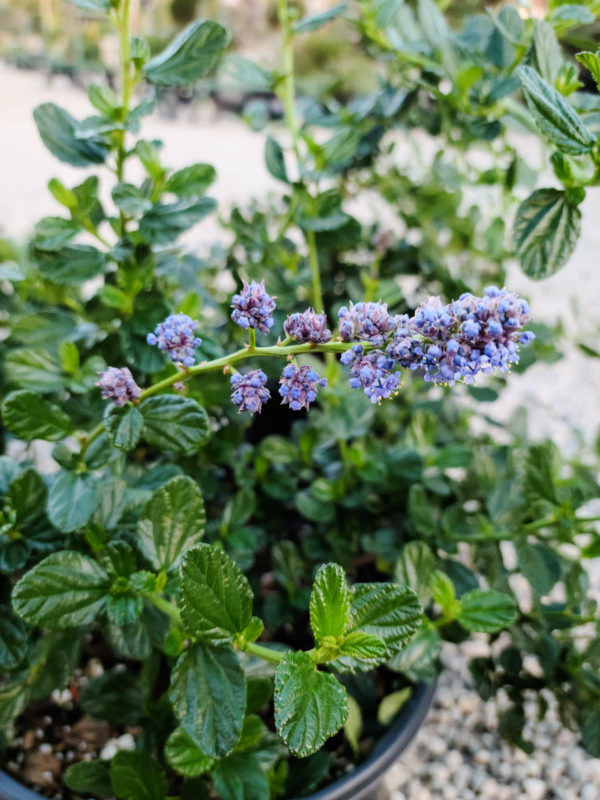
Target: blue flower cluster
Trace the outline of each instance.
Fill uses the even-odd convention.
[[[299,367],[295,364],[289,364],[284,368],[280,382],[279,394],[282,398],[282,404],[288,404],[291,409],[297,411],[303,408],[308,410],[311,402],[316,400],[319,387],[327,386],[327,379],[320,377],[317,372],[307,366]]]
[[[260,413],[262,409],[262,405],[268,401],[271,396],[269,391],[266,387],[267,378],[266,374],[259,369],[243,374],[235,374],[231,376],[231,380],[232,392],[231,397],[232,401],[238,408],[240,412],[247,411],[251,414]]]
[[[398,365],[423,372],[426,381],[452,385],[459,380],[472,384],[479,374],[490,374],[495,368],[505,372],[519,360],[518,347],[534,340],[534,333],[522,331],[523,326],[530,320],[529,307],[526,301],[505,290],[493,286],[485,289],[483,298],[465,292],[457,301],[443,305],[438,297],[432,297],[419,307],[412,318],[402,318],[387,351],[389,355]]]
[[[349,383],[352,388],[362,388],[373,404],[377,403],[397,393],[401,383],[399,374],[392,372],[396,362],[380,350],[373,350],[365,355],[363,345],[355,345],[352,349],[343,354],[341,358],[342,363],[350,366],[350,378]]]
[[[147,343],[152,346],[157,346],[161,350],[167,352],[170,358],[174,363],[189,367],[193,365],[195,360],[195,349],[201,345],[202,340],[194,335],[194,331],[197,325],[188,315],[181,313],[171,315],[163,322],[158,325],[154,332],[147,335]]]
[[[273,313],[276,307],[275,299],[266,292],[264,281],[259,282],[253,281],[249,284],[243,280],[243,287],[241,292],[233,296],[232,301],[233,310],[231,317],[235,323],[244,329],[255,329],[267,335],[273,324]]]
[[[318,344],[328,342],[331,338],[331,332],[327,327],[327,320],[325,314],[321,313],[316,313],[312,307],[301,313],[294,313],[287,318],[284,324],[285,335],[299,342]]]
[[[122,368],[108,367],[106,371],[98,373],[99,379],[96,385],[102,390],[102,398],[106,400],[112,400],[118,406],[123,406],[129,402],[135,402],[140,398],[141,390],[134,380],[130,370],[126,367]]]
[[[343,306],[338,313],[338,325],[341,339],[346,342],[357,341],[365,341],[379,347],[386,341],[396,328],[397,318],[388,313],[387,304],[379,302],[360,302],[355,305],[350,301],[349,307]]]

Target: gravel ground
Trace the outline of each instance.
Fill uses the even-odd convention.
[[[591,759],[577,746],[576,736],[563,729],[552,714],[531,733],[538,750],[530,757],[507,746],[496,734],[497,709],[493,701],[484,703],[473,690],[466,663],[471,655],[481,655],[481,642],[474,641],[457,648],[449,645],[442,654],[447,668],[441,678],[435,705],[411,748],[385,779],[391,800],[591,800],[600,800],[600,760]],[[600,277],[596,266],[600,232],[597,222],[600,194],[597,189],[585,202],[583,213],[583,236],[567,268],[542,284],[534,285],[515,269],[508,284],[531,296],[534,318],[552,323],[562,320],[572,340],[562,361],[554,365],[537,364],[523,376],[512,376],[500,402],[488,408],[497,419],[506,420],[519,405],[528,406],[532,436],[550,436],[566,450],[573,451],[596,436],[599,422],[600,360],[586,359],[573,344],[582,338],[591,345],[599,339]],[[3,120],[0,154],[0,222],[3,233],[21,239],[40,215],[56,213],[55,204],[44,186],[52,175],[67,181],[81,179],[84,172],[56,162],[38,141],[30,110],[39,102],[55,100],[75,114],[87,113],[85,96],[60,79],[51,84],[37,74],[19,73],[0,64],[0,107],[10,110]],[[218,173],[214,194],[222,205],[276,188],[263,166],[263,138],[249,132],[238,120],[220,116],[209,110],[172,121],[154,117],[144,129],[146,136],[164,138],[166,162],[178,167],[195,160],[214,162]],[[201,250],[216,236],[215,221],[206,221],[194,231],[189,243]],[[524,139],[523,148],[531,151],[532,163],[539,163],[535,147]],[[600,576],[595,569],[594,583],[600,588]]]

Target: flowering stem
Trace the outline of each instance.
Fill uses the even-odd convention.
[[[311,271],[312,285],[312,300],[315,311],[319,313],[324,313],[324,307],[317,247],[315,233],[311,229],[306,232],[306,238],[309,254],[309,262]]]
[[[249,328],[248,332],[249,340],[249,344],[248,349],[252,352],[256,350],[256,330],[253,328]]]

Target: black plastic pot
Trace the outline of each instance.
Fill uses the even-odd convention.
[[[418,731],[426,716],[434,696],[436,687],[435,683],[429,685],[423,684],[417,685],[408,703],[397,720],[377,744],[369,758],[359,767],[342,779],[302,800],[379,800],[383,786],[383,779],[386,772],[406,749]],[[6,773],[0,772],[0,800],[45,800],[39,795],[10,778]]]

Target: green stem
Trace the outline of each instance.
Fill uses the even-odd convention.
[[[248,642],[245,647],[245,651],[277,665],[282,660],[286,653],[282,651],[277,651],[267,647],[258,644],[254,642]]]
[[[123,0],[121,11],[116,16],[116,23],[118,32],[121,79],[121,119],[124,124],[129,116],[130,105],[134,87],[134,80],[132,75],[130,15],[131,9],[131,0]],[[126,143],[126,130],[117,131],[116,173],[118,181],[122,183],[124,176],[124,167],[127,156]],[[120,232],[122,237],[126,232],[126,219],[124,214],[120,211]]]
[[[159,595],[153,594],[148,594],[143,596],[153,605],[168,616],[178,627],[183,628],[183,623],[179,609],[167,599]]]
[[[311,272],[312,288],[312,298],[315,311],[319,313],[324,313],[324,308],[318,253],[316,243],[316,239],[314,231],[310,230],[306,232],[306,238],[309,254],[309,263]]]
[[[249,345],[248,349],[252,352],[256,350],[256,330],[253,328],[249,328],[248,333],[249,341]]]

